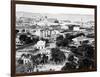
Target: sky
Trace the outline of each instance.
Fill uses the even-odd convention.
[[[91,15],[89,14],[94,15],[94,9],[90,8],[80,8],[66,7],[61,7],[53,6],[49,6],[35,5],[30,5],[20,4],[16,4],[16,11],[30,12],[33,13],[44,13],[57,14],[61,14],[59,13],[64,14],[86,14]]]
[[[73,7],[75,8],[71,7],[64,7],[50,6],[35,5],[30,5],[20,4],[16,4],[16,13],[17,11],[16,16],[19,17],[23,16],[26,17],[31,17],[35,15],[38,16],[36,15],[40,16],[40,14],[45,16],[45,15],[49,17],[50,18],[57,18],[58,20],[62,20],[60,19],[65,20],[71,20],[72,22],[79,21],[87,22],[88,21],[94,21],[94,9],[90,8],[77,8]]]

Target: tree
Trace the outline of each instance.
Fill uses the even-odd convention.
[[[76,67],[76,65],[70,62],[67,62],[64,67],[63,66],[61,70],[67,71],[72,70],[74,70]]]
[[[28,44],[33,42],[33,40],[31,40],[31,37],[27,37],[27,35],[23,34],[22,36],[21,34],[19,38],[22,43]]]
[[[20,30],[16,30],[16,35],[19,31]]]
[[[65,54],[57,48],[52,48],[51,51],[52,60],[56,62],[57,63],[59,63],[65,60],[66,58]]]
[[[27,37],[27,35],[22,34],[21,36],[20,34],[19,40],[23,43],[26,41]]]
[[[23,61],[20,57],[17,62],[19,63],[17,64],[23,64]]]
[[[25,41],[26,44],[29,44],[33,42],[33,39],[32,41],[30,37],[27,37]]]
[[[26,41],[27,35],[22,34],[24,35],[20,35],[19,39],[22,41]]]
[[[73,35],[68,33],[69,34],[65,34],[65,38],[68,39],[73,39],[75,37]]]
[[[69,55],[68,57],[68,61],[62,69],[63,70],[69,70],[67,71],[71,70],[76,69],[77,63],[75,63],[74,59],[75,61],[74,56],[75,55]]]
[[[78,56],[82,56],[83,54],[82,47],[80,45],[78,48],[75,46],[70,46],[70,50],[73,51],[71,52]]]
[[[70,34],[66,34],[66,39],[72,40],[74,38],[81,36],[85,36],[85,34],[83,33],[79,33],[74,35]]]
[[[31,43],[36,44],[37,42],[38,40],[39,42],[39,37],[35,36],[36,35],[32,36],[30,34],[30,38],[29,36],[28,38],[26,34],[21,34],[23,35],[20,35],[19,39],[22,43],[26,44],[30,44]]]
[[[57,40],[55,41],[63,40],[64,39],[63,35],[61,35],[55,39]]]
[[[33,35],[32,38],[33,43],[35,44],[39,41],[39,37],[35,35]]]
[[[85,34],[83,33],[79,33],[73,36],[76,36],[74,37],[85,36]]]
[[[43,54],[43,56],[41,62],[42,64],[43,62],[43,64],[48,62],[48,56],[45,55],[47,54]]]
[[[59,23],[59,21],[57,20],[55,20],[54,23]]]
[[[25,29],[23,29],[22,32],[25,32]]]
[[[89,34],[85,37],[90,38],[94,38],[96,36],[93,34]]]
[[[73,61],[74,59],[74,55],[69,55],[68,57],[68,61]]]
[[[86,58],[82,59],[79,63],[79,69],[88,69],[88,70],[95,67],[94,61],[88,58]]]
[[[84,44],[83,47],[83,51],[85,51],[85,57],[87,57],[91,59],[95,58],[94,57],[94,47],[90,45],[86,44]]]
[[[56,41],[56,44],[58,47],[63,46],[61,47],[69,46],[67,45],[71,42],[67,39],[63,39],[63,40]]]

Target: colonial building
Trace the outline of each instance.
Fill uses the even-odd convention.
[[[80,25],[75,23],[64,23],[62,24],[61,25],[61,29],[64,29],[74,31],[79,31],[80,29]]]
[[[35,46],[36,48],[42,50],[40,49],[45,49],[45,44],[46,42],[41,40],[40,41],[39,40]]]

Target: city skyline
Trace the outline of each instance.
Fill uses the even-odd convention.
[[[89,21],[94,21],[94,16],[93,15],[83,14],[57,14],[43,13],[34,13],[28,12],[18,11],[17,10],[16,15],[17,18],[22,17],[26,17],[33,18],[37,16],[39,17],[43,17],[47,16],[49,18],[57,18],[59,20],[69,20],[73,22],[80,21],[86,22]],[[77,19],[76,17],[77,15]]]

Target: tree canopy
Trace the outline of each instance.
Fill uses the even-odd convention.
[[[52,60],[56,62],[61,62],[65,60],[66,58],[65,54],[57,48],[52,48],[51,51]]]

